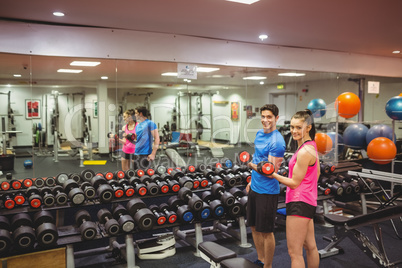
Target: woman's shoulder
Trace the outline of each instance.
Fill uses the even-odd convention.
[[[299,151],[299,155],[307,157],[310,156],[315,157],[317,152],[315,146],[311,143],[306,143]]]

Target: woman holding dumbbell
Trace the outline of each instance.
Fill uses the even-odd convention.
[[[319,267],[319,256],[315,239],[313,218],[316,210],[317,202],[317,182],[320,175],[320,166],[316,143],[314,142],[315,132],[314,121],[310,110],[298,111],[291,119],[290,128],[293,139],[297,141],[298,148],[292,157],[289,163],[289,177],[285,177],[273,172],[272,177],[276,179],[281,183],[287,186],[286,195],[286,232],[288,251],[291,258],[291,267],[305,267],[303,255],[303,246],[306,251],[308,268]]]
[[[130,110],[126,110],[123,114],[123,120],[124,120],[126,124],[122,128],[122,134],[123,132],[122,139],[120,139],[120,141],[123,145],[122,152],[122,156],[121,160],[122,166],[122,170],[125,171],[129,169],[130,167],[130,162],[134,162],[135,143],[126,138],[128,134],[129,135],[136,135],[135,132],[137,124],[138,123],[134,120],[134,116],[135,112],[133,109],[128,109]]]

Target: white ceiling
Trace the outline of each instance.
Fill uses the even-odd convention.
[[[377,0],[342,0],[334,1],[312,0],[297,1],[263,0],[252,5],[246,5],[220,0],[87,0],[81,1],[27,0],[0,0],[0,19],[60,25],[75,25],[177,34],[252,43],[257,43],[293,47],[318,49],[390,57],[402,58],[402,54],[391,54],[395,50],[402,50],[402,0],[381,1]],[[157,68],[149,66],[149,78],[156,75],[160,78],[160,71],[165,68],[176,68],[175,64],[166,64]],[[67,16],[57,18],[51,14],[55,11],[63,11]],[[262,32],[270,37],[264,41],[257,39]],[[240,70],[227,68],[226,72],[230,76]],[[50,77],[39,77],[39,68],[37,68],[38,79],[51,80]],[[49,61],[46,57],[37,57],[39,67],[39,59]],[[107,70],[114,71],[113,62]],[[143,82],[147,82],[148,78],[144,72]],[[10,71],[9,67],[0,66],[0,70],[6,69]],[[123,72],[119,79],[124,80]],[[18,67],[23,63],[18,62]]]

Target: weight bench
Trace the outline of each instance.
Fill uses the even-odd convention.
[[[397,264],[402,263],[402,259],[391,263],[386,255],[381,229],[378,224],[385,221],[402,216],[402,206],[393,206],[369,214],[361,215],[351,218],[346,217],[333,214],[325,214],[324,219],[330,224],[334,225],[335,233],[331,239],[325,237],[324,239],[329,240],[330,244],[325,248],[319,251],[320,257],[323,258],[338,254],[340,249],[336,247],[344,238],[348,237],[368,256],[380,267],[393,267]],[[371,242],[367,236],[357,229],[360,227],[367,226],[372,225],[378,247]]]
[[[199,243],[198,248],[200,252],[200,256],[209,263],[211,264],[210,268],[220,268],[218,267],[227,268],[256,268],[260,266],[246,259],[237,257],[237,254],[233,251],[214,242],[207,241],[205,242]]]

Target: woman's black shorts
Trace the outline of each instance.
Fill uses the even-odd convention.
[[[289,216],[298,216],[312,219],[314,216],[316,211],[316,207],[311,205],[304,202],[298,201],[300,202],[290,202],[286,204],[286,215]]]

